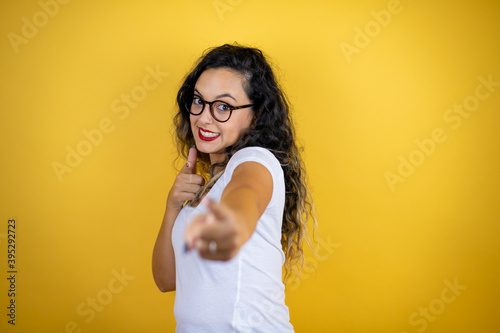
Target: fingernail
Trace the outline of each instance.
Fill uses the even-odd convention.
[[[193,146],[192,144],[190,148],[195,148],[197,146],[193,144]]]

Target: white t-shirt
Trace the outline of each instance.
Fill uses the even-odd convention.
[[[283,172],[279,162],[271,152],[263,148],[249,147],[236,152],[229,161],[223,174],[208,193],[207,197],[219,203],[223,191],[231,179],[234,170],[239,164],[249,161],[257,162],[268,168],[273,180],[273,193],[270,202],[257,224],[254,232],[250,238],[240,249],[237,255],[229,261],[214,261],[201,258],[197,251],[184,252],[184,235],[186,227],[196,215],[207,211],[202,201],[197,207],[185,206],[178,215],[172,231],[172,241],[175,255],[176,275],[176,292],[174,310],[177,326],[176,333],[194,332],[198,333],[209,332],[293,332],[293,327],[290,322],[288,308],[285,303],[284,285],[282,281],[282,267],[285,259],[280,242],[282,220],[285,198],[285,188]]]

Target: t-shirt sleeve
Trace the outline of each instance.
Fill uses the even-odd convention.
[[[284,180],[283,171],[277,158],[267,149],[259,147],[248,147],[240,150],[231,157],[226,167],[225,174],[226,182],[230,181],[233,173],[237,166],[245,162],[256,162],[264,166],[270,173],[273,179],[273,199],[277,191],[277,190],[284,186]]]

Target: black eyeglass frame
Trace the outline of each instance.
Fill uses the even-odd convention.
[[[190,94],[181,94],[181,98],[185,107],[189,113],[195,116],[200,115],[204,111],[206,104],[208,104],[210,113],[214,120],[221,123],[227,122],[231,117],[233,111],[236,110],[251,107],[254,105],[250,104],[239,106],[234,106],[225,101],[219,100],[215,100],[210,102],[203,99],[202,97],[195,93]],[[223,103],[228,106],[230,110],[229,111],[229,115],[227,119],[222,121],[216,118],[213,108],[213,104],[217,102]],[[195,113],[191,111],[191,107],[187,105],[191,105],[195,97],[200,99],[202,103],[202,107],[200,113]],[[190,100],[185,99],[191,96],[190,103],[187,102]]]

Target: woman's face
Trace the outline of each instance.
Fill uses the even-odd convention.
[[[251,107],[234,110],[229,120],[222,123],[215,120],[210,113],[210,106],[206,104],[201,114],[195,116],[190,114],[191,129],[196,143],[197,149],[201,152],[210,154],[211,163],[222,162],[226,157],[225,152],[226,148],[234,144],[238,140],[245,129],[249,128],[252,122],[254,113]],[[251,103],[243,88],[244,78],[236,72],[226,68],[212,68],[204,71],[200,76],[195,86],[194,92],[204,100],[210,102],[216,100],[220,100],[234,106],[246,105]]]

